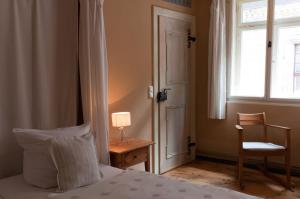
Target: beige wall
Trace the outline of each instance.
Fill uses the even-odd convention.
[[[236,156],[237,142],[237,134],[233,125],[236,121],[236,113],[239,112],[251,113],[256,112],[266,112],[268,123],[290,126],[293,130],[292,143],[292,161],[294,166],[300,166],[299,152],[300,150],[300,117],[299,119],[300,112],[300,108],[291,106],[270,105],[258,104],[249,104],[229,103],[227,108],[228,114],[227,112],[228,118],[224,121],[217,121],[209,120],[204,117],[198,118],[199,123],[198,132],[198,136],[199,152],[210,155],[216,155],[222,157],[231,157]],[[280,131],[274,130],[270,132],[270,139],[276,143],[284,144],[284,134],[280,133]],[[248,129],[247,139],[254,140],[263,136],[259,133],[261,129],[256,129]],[[206,113],[207,111],[202,104],[201,112]],[[280,159],[275,159],[272,161],[280,161]]]
[[[210,0],[206,0],[197,2],[196,8],[202,10],[197,12],[198,41],[197,60],[197,117],[196,116],[197,124],[197,134],[198,154],[204,154],[218,157],[233,158],[237,156],[237,135],[233,125],[236,123],[236,113],[239,112],[251,113],[260,112],[266,112],[268,122],[271,123],[290,126],[293,130],[292,141],[292,161],[294,166],[300,166],[300,158],[299,154],[300,148],[300,107],[293,106],[289,106],[254,104],[229,103],[227,107],[227,119],[223,121],[215,121],[207,119],[207,101],[208,75],[208,49],[209,27],[209,4]],[[254,140],[260,137],[256,129],[250,129],[248,135],[247,139]],[[281,133],[276,131],[271,136],[272,140],[279,143],[284,138]],[[281,160],[274,159],[276,162]]]
[[[153,85],[152,46],[152,6],[155,5],[186,13],[193,14],[195,10],[177,6],[160,0],[106,0],[104,8],[107,37],[109,66],[109,96],[110,112],[130,111],[132,115],[132,126],[127,129],[128,135],[148,139],[152,139],[152,99],[148,99],[147,90],[149,85]],[[111,135],[115,136],[118,135],[116,129],[111,128]]]
[[[107,32],[109,62],[110,66],[109,74],[110,82],[109,92],[110,111],[130,111],[132,114],[133,126],[128,129],[128,135],[150,139],[152,134],[152,100],[147,98],[147,87],[152,84],[152,24],[151,9],[152,5],[156,5],[178,11],[196,15],[197,19],[197,67],[196,71],[197,103],[197,117],[196,115],[198,151],[202,154],[205,154],[222,157],[235,157],[237,137],[233,126],[235,123],[236,112],[260,112],[265,111],[268,115],[269,122],[278,124],[287,125],[294,129],[292,138],[293,150],[293,165],[300,166],[300,157],[297,153],[300,149],[300,107],[294,107],[270,105],[240,104],[236,104],[232,103],[228,104],[228,118],[224,121],[213,121],[207,119],[207,105],[208,49],[210,0],[195,0],[193,9],[187,9],[170,4],[160,0],[106,0],[104,9]],[[276,142],[282,137],[277,132],[272,137]],[[254,133],[252,133],[250,139],[260,136]],[[116,132],[113,128],[111,133]]]

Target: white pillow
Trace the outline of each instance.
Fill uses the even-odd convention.
[[[99,171],[98,160],[96,150],[94,143],[93,134],[89,134],[87,135],[68,138],[56,138],[52,139],[51,144],[50,153],[58,172],[57,176],[58,186],[59,190],[63,192],[66,191],[88,185],[93,184],[101,180],[101,177]]]
[[[20,146],[24,149],[23,158],[23,175],[26,182],[32,185],[42,188],[48,188],[57,187],[57,170],[50,155],[49,151],[50,143],[52,138],[60,138],[67,137],[80,136],[85,135],[90,133],[91,129],[89,124],[85,124],[80,126],[54,129],[50,130],[24,129],[19,129],[15,128],[13,131]]]

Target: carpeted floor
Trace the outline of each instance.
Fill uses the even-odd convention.
[[[257,196],[265,198],[280,199],[289,199],[300,198],[300,178],[293,177],[292,181],[296,186],[294,192],[287,190],[279,185],[275,182],[269,179],[262,175],[259,171],[252,169],[245,169],[244,175],[245,183],[244,181],[245,189],[241,191],[238,186],[235,175],[235,166],[225,164],[206,161],[196,161],[194,162],[175,169],[164,174],[166,176],[173,177],[179,179],[184,179],[193,183],[198,183],[202,182],[218,186],[223,187],[242,192],[248,194]]]

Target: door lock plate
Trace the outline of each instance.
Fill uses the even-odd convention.
[[[166,101],[168,98],[168,92],[167,91],[172,89],[163,89],[163,91],[158,92],[157,96],[157,100],[158,104],[160,102]]]

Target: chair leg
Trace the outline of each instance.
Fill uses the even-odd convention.
[[[239,177],[239,163],[237,161],[236,170],[236,178],[238,181]]]
[[[244,188],[243,185],[243,180],[242,182],[243,178],[243,155],[241,154],[239,155],[238,168],[238,180],[240,188],[242,189]]]
[[[266,155],[264,158],[264,165],[266,172],[268,169],[268,157]]]
[[[291,153],[287,152],[285,158],[286,174],[286,184],[287,188],[291,189],[291,169],[290,158],[290,154]]]

